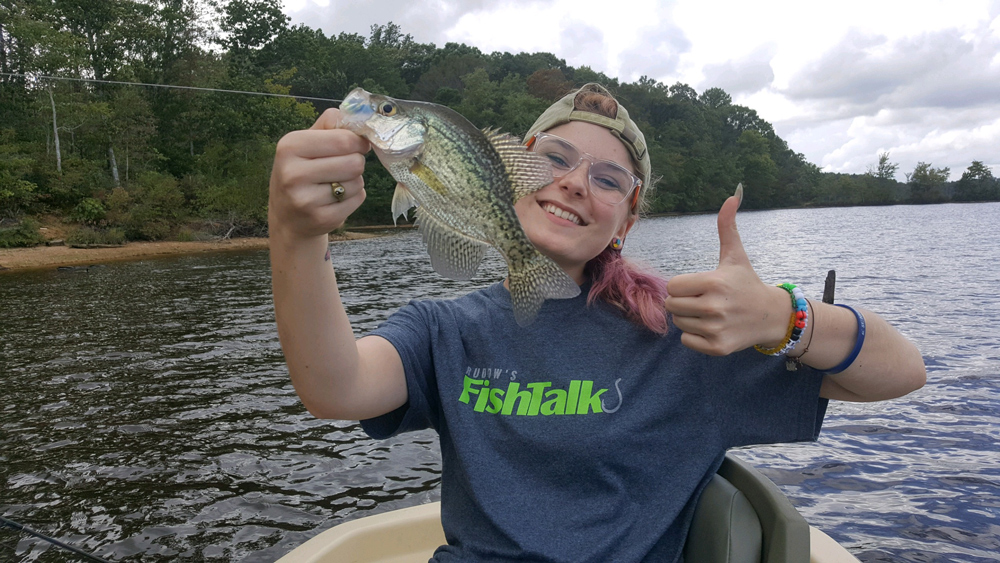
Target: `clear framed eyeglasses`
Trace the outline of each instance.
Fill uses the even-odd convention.
[[[597,199],[610,205],[617,205],[626,200],[633,191],[639,189],[642,183],[641,179],[620,165],[611,161],[599,159],[580,150],[568,141],[558,136],[546,133],[536,133],[528,145],[531,150],[546,158],[550,163],[554,177],[559,178],[573,171],[585,160],[589,161],[588,181],[591,194]]]

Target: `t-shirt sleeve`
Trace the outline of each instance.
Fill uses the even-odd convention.
[[[728,379],[726,393],[714,393],[716,414],[722,420],[723,437],[729,447],[768,443],[815,441],[819,436],[828,401],[819,396],[823,375],[809,366],[802,366],[795,371],[787,371],[784,357],[768,357],[751,349],[729,356],[728,368],[718,375]]]
[[[392,344],[400,356],[405,374],[408,399],[404,405],[389,413],[378,417],[361,421],[362,427],[369,436],[379,439],[390,437],[399,433],[437,427],[437,397],[432,348],[432,342],[435,331],[433,319],[433,302],[414,302],[401,308],[370,334],[384,338]]]

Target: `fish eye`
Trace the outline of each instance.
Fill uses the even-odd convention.
[[[379,108],[379,112],[383,115],[388,116],[392,116],[396,114],[397,110],[396,106],[394,104],[387,102],[383,102]]]

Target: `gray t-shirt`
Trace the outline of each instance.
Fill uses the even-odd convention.
[[[753,444],[816,440],[828,402],[818,397],[822,375],[808,368],[787,372],[783,359],[766,356],[750,349],[724,357],[710,357],[682,346],[678,328],[662,337],[633,324],[607,303],[586,304],[587,285],[576,299],[546,301],[536,321],[525,328],[515,325],[508,291],[499,283],[455,300],[410,302],[372,333],[391,341],[402,359],[408,387],[408,403],[396,411],[362,423],[373,438],[430,427],[439,431],[442,456],[442,522],[449,545],[438,548],[433,561],[676,561],[681,552],[698,496],[730,447]]]

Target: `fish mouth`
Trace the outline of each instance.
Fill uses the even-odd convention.
[[[554,216],[571,222],[579,226],[585,226],[586,224],[578,215],[551,202],[538,202],[543,211]]]
[[[405,119],[387,118],[376,112],[375,107],[378,102],[373,102],[370,93],[359,87],[354,89],[345,97],[340,106],[341,116],[341,123],[343,127],[367,138],[386,154],[394,155],[412,152],[412,147],[406,146],[400,149],[393,148],[393,137],[411,122]]]
[[[342,123],[349,128],[356,127],[360,125],[370,118],[374,113],[374,108],[372,108],[370,101],[370,94],[362,88],[355,88],[345,97],[340,106],[340,110],[342,115]]]

